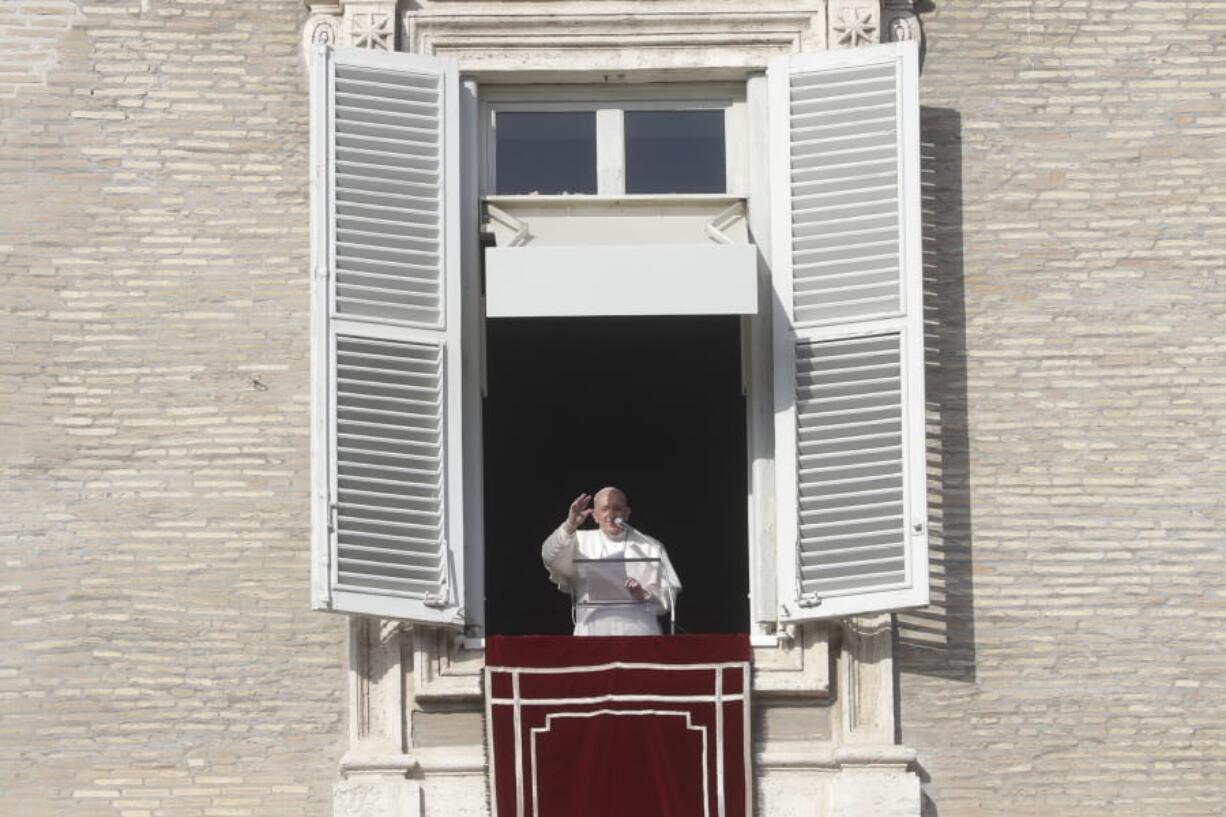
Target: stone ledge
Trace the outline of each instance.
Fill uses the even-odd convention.
[[[806,747],[764,749],[756,746],[752,755],[755,771],[786,770],[821,770],[836,771],[852,768],[869,769],[873,768],[903,770],[908,768],[916,761],[916,752],[911,747],[892,745],[845,747],[823,746],[815,749]]]
[[[483,774],[487,771],[485,749],[483,745],[470,746],[420,747],[409,753],[366,754],[351,753],[342,758],[339,771],[344,778],[364,776],[415,777],[434,775],[460,775]]]
[[[343,778],[359,775],[406,776],[419,768],[419,761],[414,755],[389,753],[385,755],[351,753],[343,757],[340,762],[340,773]]]
[[[425,748],[414,749],[419,768],[423,775],[441,776],[446,775],[484,775],[488,770],[484,744],[476,746],[460,746]]]

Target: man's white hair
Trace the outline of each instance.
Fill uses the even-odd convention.
[[[628,498],[625,492],[614,486],[607,486],[597,491],[594,497],[594,503],[600,501],[601,496],[606,494],[615,493],[621,497],[622,504],[628,505]]]

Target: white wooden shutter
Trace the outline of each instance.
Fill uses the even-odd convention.
[[[787,621],[840,616],[924,605],[928,600],[920,244],[918,53],[913,41],[781,58],[770,65],[771,120],[776,446],[780,618]]]
[[[458,70],[453,60],[321,45],[312,54],[311,105],[312,175],[313,607],[428,622],[463,623],[461,399]]]

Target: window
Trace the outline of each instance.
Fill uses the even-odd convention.
[[[709,294],[719,288],[718,258],[686,255],[689,245],[719,251],[741,250],[750,312],[756,309],[756,258],[741,229],[738,248],[714,245],[702,228],[738,199],[729,189],[743,178],[743,88],[713,84],[678,87],[486,89],[487,188],[503,216],[522,217],[534,244],[523,249],[507,248],[498,262],[518,253],[526,269],[513,290],[528,293],[553,259],[533,256],[568,249],[562,275],[603,306],[618,300],[605,287],[646,292],[654,312],[620,301],[609,314],[577,308],[577,318],[558,302],[555,288],[532,299],[528,318],[502,308],[508,270],[486,255],[486,393],[483,419],[486,624],[490,634],[570,632],[569,601],[548,582],[537,560],[523,555],[553,530],[572,495],[613,483],[626,489],[642,529],[664,542],[686,588],[677,612],[680,631],[743,632],[749,627],[746,408],[741,379],[741,322],[737,314],[718,314],[709,298],[687,289],[679,303],[663,295],[660,278],[677,274],[676,265],[703,268],[693,284]],[[604,198],[696,196],[725,198],[672,210],[669,204],[624,203],[611,212]],[[502,196],[595,194],[591,202],[541,203],[499,201]],[[583,153],[562,146],[571,134],[582,134]],[[630,262],[627,243],[648,251]],[[635,273],[660,265],[648,283]]]
[[[726,193],[725,126],[723,112],[716,110],[627,110],[624,115],[625,192],[629,194],[680,193]]]
[[[502,111],[497,116],[495,158],[497,170],[496,189],[499,194],[595,194],[597,190],[596,157],[596,113],[588,111]]]
[[[721,115],[725,196],[745,196],[748,186],[744,88],[570,88],[560,91],[489,90],[482,116],[470,88],[462,94],[454,60],[319,46],[312,61],[312,606],[322,609],[455,625],[480,622],[485,548],[518,548],[533,555],[539,540],[489,542],[482,537],[480,284],[475,196],[506,188],[551,195],[591,190],[593,152],[596,197],[636,196],[654,206],[646,187],[717,189]],[[773,363],[754,353],[752,380],[772,382],[774,441],[774,505],[764,509],[777,531],[770,560],[775,621],[797,621],[922,605],[927,601],[922,332],[920,300],[917,49],[909,42],[839,52],[779,58],[757,103],[771,133],[754,156],[758,188],[771,158],[770,215],[756,211],[772,239]],[[686,173],[667,178],[662,166],[681,146],[692,159]],[[726,326],[711,324],[711,344],[727,340]],[[539,114],[572,114],[545,128]],[[498,116],[510,125],[500,154]],[[646,325],[623,324],[615,331],[642,332]],[[511,161],[511,176],[499,176],[501,161]],[[557,149],[545,168],[550,134]],[[547,463],[523,478],[547,476]],[[469,180],[484,165],[479,186]]]
[[[671,87],[647,86],[636,89],[581,86],[576,88],[529,87],[488,89],[485,102],[486,144],[483,192],[488,195],[604,195],[718,194],[745,195],[744,88],[722,84]]]

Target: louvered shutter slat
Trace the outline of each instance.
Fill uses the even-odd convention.
[[[428,215],[433,215],[429,208],[433,200],[427,187],[425,195],[418,195],[394,179],[385,179],[351,173],[338,173],[336,177],[338,194],[343,194],[343,202],[358,202],[375,200],[394,205],[402,202],[405,209]]]
[[[776,314],[776,397],[784,403],[776,415],[777,463],[781,536],[783,617],[794,620],[881,610],[924,603],[927,597],[923,500],[922,349],[918,236],[917,113],[913,46],[900,44],[783,59],[771,66],[775,207],[773,277],[783,311]]]
[[[377,282],[380,287],[409,290],[431,296],[434,292],[434,282],[426,278],[415,277],[416,271],[412,265],[391,263],[377,260],[367,260],[359,262],[352,260],[344,266],[350,280],[360,283],[368,281]]]
[[[338,230],[350,231],[359,236],[364,236],[384,242],[394,242],[398,239],[403,240],[400,245],[434,254],[437,248],[439,230],[431,224],[408,224],[386,218],[375,218],[368,215],[356,215],[338,211],[337,224]],[[388,213],[379,215],[395,215]],[[399,246],[395,242],[391,246]]]

